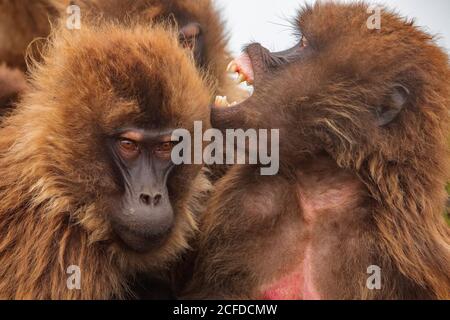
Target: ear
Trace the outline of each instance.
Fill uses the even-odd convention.
[[[194,47],[198,37],[201,35],[202,30],[200,24],[193,22],[191,22],[182,27],[179,32],[180,41],[182,45],[191,49]]]
[[[380,127],[385,126],[392,122],[399,114],[403,109],[408,99],[410,93],[408,89],[402,85],[397,84],[393,87],[392,91],[386,100],[385,105],[378,107],[376,111],[377,123]]]

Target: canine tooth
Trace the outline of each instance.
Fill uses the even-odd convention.
[[[223,100],[221,96],[216,96],[215,101],[215,106],[219,106],[218,107],[222,106],[222,100]]]
[[[232,61],[228,64],[227,68],[227,72],[232,73],[233,73],[237,72],[238,68],[237,64],[233,61]]]
[[[222,107],[227,107],[227,103],[225,98],[223,96],[220,103],[221,108]]]
[[[239,84],[245,81],[246,81],[246,76],[244,74],[240,73],[237,79],[237,83]]]
[[[215,106],[221,107],[225,107],[229,106],[227,99],[227,97],[225,96],[216,96],[215,102]]]

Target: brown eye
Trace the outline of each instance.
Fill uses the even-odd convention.
[[[118,142],[119,150],[122,156],[127,159],[131,159],[135,158],[139,155],[140,151],[139,147],[137,143],[131,140],[127,139],[120,139]]]
[[[167,159],[171,157],[171,152],[175,145],[175,143],[171,141],[167,141],[169,142],[165,142],[161,143],[155,147],[155,155],[161,158]]]
[[[304,48],[308,47],[309,43],[307,38],[303,35],[300,41],[300,45],[303,49]]]

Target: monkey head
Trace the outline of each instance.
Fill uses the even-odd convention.
[[[32,90],[27,101],[39,101],[41,105],[34,110],[42,115],[36,129],[41,133],[39,154],[45,154],[47,166],[44,170],[56,179],[53,192],[76,196],[78,206],[87,209],[71,213],[71,218],[90,233],[91,241],[110,243],[122,254],[137,255],[136,263],[150,264],[145,259],[146,255],[160,263],[186,245],[188,236],[195,228],[195,198],[206,184],[199,166],[174,166],[171,160],[171,151],[174,144],[171,139],[172,131],[178,128],[193,130],[194,121],[203,121],[205,127],[209,127],[209,91],[191,60],[180,46],[176,35],[157,26],[127,28],[105,23],[102,27],[84,25],[81,31],[58,31],[43,64],[36,67],[33,84],[39,90]]]
[[[285,164],[302,158],[305,154],[316,153],[324,150],[333,155],[348,155],[347,159],[362,160],[375,152],[388,161],[407,162],[411,154],[427,159],[433,148],[439,148],[443,155],[447,152],[440,137],[446,133],[447,128],[442,127],[448,122],[449,70],[447,55],[434,44],[432,37],[424,33],[411,22],[400,18],[394,13],[385,8],[381,10],[381,29],[372,29],[369,22],[371,15],[368,5],[363,3],[343,5],[332,3],[319,3],[302,8],[295,22],[299,41],[293,48],[282,52],[271,52],[257,43],[249,45],[242,56],[229,66],[231,70],[241,73],[255,88],[253,96],[237,106],[214,107],[212,111],[212,125],[221,128],[280,128],[280,161]],[[391,148],[394,144],[402,148]]]

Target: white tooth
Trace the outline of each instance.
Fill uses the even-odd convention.
[[[240,73],[236,81],[237,81],[238,85],[239,84],[243,82],[246,81],[246,76],[244,74]]]
[[[215,105],[219,107],[222,107],[223,105],[223,97],[221,96],[217,96],[215,101]]]
[[[227,107],[227,102],[226,97],[223,97],[222,100],[221,104],[223,108],[224,107]]]
[[[228,107],[229,105],[229,103],[227,99],[227,96],[224,96],[223,99],[223,105],[224,107]]]
[[[232,102],[230,106],[234,106],[237,105],[237,101],[234,101],[233,104]]]
[[[228,106],[227,97],[225,96],[221,97],[223,96],[217,96],[215,101],[215,105],[219,107],[226,107]]]
[[[227,68],[227,72],[232,73],[233,73],[237,72],[238,68],[237,64],[233,61],[232,61],[228,64]]]

